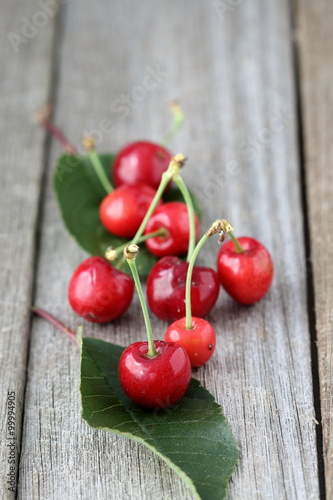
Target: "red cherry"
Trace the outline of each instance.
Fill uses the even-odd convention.
[[[185,349],[189,356],[192,367],[198,367],[206,363],[211,357],[215,349],[216,343],[216,336],[215,331],[211,324],[204,319],[195,317],[192,316],[192,329],[186,329],[186,319],[185,317],[172,323],[167,330],[164,339],[168,342],[174,342],[180,345]]]
[[[184,255],[188,252],[189,236],[189,223],[188,210],[185,203],[175,201],[163,204],[155,210],[146,227],[144,233],[147,234],[157,230],[162,227],[166,229],[168,235],[151,238],[146,241],[146,246],[151,253],[159,257],[170,255]],[[196,238],[198,238],[200,228],[198,216],[195,213]]]
[[[171,322],[181,318],[185,316],[185,287],[187,271],[189,264],[174,256],[168,256],[161,259],[153,266],[148,277],[146,290],[148,303],[153,313],[160,319]],[[214,305],[218,297],[220,286],[218,275],[212,268],[204,267],[194,266],[191,284],[191,292],[192,314],[197,317],[203,317],[207,315]]]
[[[114,161],[112,172],[113,185],[117,187],[123,184],[134,184],[138,182],[145,183],[156,189],[158,188],[162,174],[167,169],[171,159],[171,153],[166,149],[160,145],[145,141],[138,141],[129,144],[119,151]]]
[[[99,213],[101,222],[106,229],[115,235],[129,239],[133,237],[137,231],[155,195],[155,190],[150,186],[142,183],[138,183],[130,186],[124,184],[107,195],[103,200],[100,206]]]
[[[236,238],[244,251],[238,253],[234,243],[231,239],[223,245],[218,253],[217,264],[220,280],[227,293],[237,301],[243,304],[252,304],[260,300],[266,293],[270,287],[273,277],[273,263],[270,255],[267,249],[259,242],[252,238],[246,237]]]
[[[132,344],[125,349],[122,354],[119,361],[118,370],[120,382],[125,392],[130,399],[139,405],[148,408],[164,408],[176,403],[183,397],[189,385],[191,376],[191,366],[189,358],[185,350],[179,345],[175,343],[158,340],[153,342],[158,354],[152,358],[147,357],[148,347],[148,342],[137,342]]]
[[[129,306],[133,297],[134,287],[133,281],[129,276],[113,267],[108,261],[101,257],[95,256],[87,259],[78,266],[73,275],[70,282],[68,292],[68,296],[70,304],[74,311],[88,321],[102,323],[111,321],[121,316]]]

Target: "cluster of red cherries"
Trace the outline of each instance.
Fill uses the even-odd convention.
[[[103,323],[118,319],[128,308],[132,300],[135,286],[141,303],[147,332],[147,341],[132,344],[124,350],[119,363],[119,376],[122,387],[131,400],[146,408],[164,408],[174,404],[185,394],[190,382],[192,367],[198,367],[206,363],[213,354],[216,344],[216,334],[211,324],[204,319],[216,303],[221,284],[231,297],[242,304],[253,304],[262,298],[270,287],[273,276],[273,264],[269,253],[265,247],[253,238],[245,237],[236,239],[231,224],[224,219],[216,220],[197,243],[200,231],[198,218],[194,211],[190,195],[181,176],[181,171],[186,159],[181,155],[172,156],[170,152],[161,145],[141,141],[129,144],[119,152],[114,161],[110,180],[104,179],[108,193],[100,205],[100,219],[105,228],[113,234],[128,239],[128,244],[107,250],[105,258],[98,256],[88,258],[76,269],[71,279],[68,292],[69,301],[74,311],[89,321]],[[144,243],[151,253],[160,258],[149,273],[146,285],[147,300],[151,311],[160,319],[171,323],[165,334],[164,340],[153,340],[147,305],[143,294],[135,261],[139,251],[138,245]],[[218,235],[221,244],[228,234],[231,239],[222,245],[217,255],[217,272],[212,268],[195,266],[195,260],[205,241],[214,234]],[[177,201],[162,203],[161,196],[174,181],[184,196],[184,203]],[[133,279],[120,269],[127,262],[131,270]],[[111,263],[123,254],[116,267]],[[91,161],[99,162],[96,155]]]

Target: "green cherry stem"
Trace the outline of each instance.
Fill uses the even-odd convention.
[[[152,214],[156,207],[164,192],[166,187],[172,178],[167,169],[162,175],[161,181],[159,186],[151,203],[140,226],[137,231],[137,232],[132,241],[133,244],[137,244],[142,236],[148,222]]]
[[[88,136],[83,139],[83,145],[88,152],[88,156],[92,164],[96,174],[100,182],[104,188],[107,193],[113,192],[113,187],[108,178],[101,163],[100,159],[95,149],[95,144],[93,138]]]
[[[232,231],[231,232],[230,230],[229,235],[233,242],[236,248],[237,253],[243,253],[244,251],[244,250],[240,244],[238,240],[234,235]]]
[[[163,172],[159,186],[142,222],[131,242],[133,244],[137,244],[142,236],[144,231],[151,216],[163,194],[168,184],[172,179],[178,175],[186,160],[186,158],[182,154],[178,154],[172,158],[169,165],[167,170]],[[116,269],[121,269],[124,263],[124,258],[119,261]]]
[[[171,178],[167,169],[162,175],[161,181],[159,186],[152,201],[138,230],[131,242],[131,243],[135,245],[140,242],[144,231],[146,226],[162,195]],[[119,262],[116,267],[118,269],[122,268],[125,261],[124,256]]]
[[[184,121],[184,115],[181,108],[177,102],[173,101],[170,105],[171,110],[173,114],[174,121],[172,127],[161,143],[164,147],[167,147],[173,138],[174,138]]]
[[[113,187],[107,177],[101,163],[98,155],[96,151],[92,150],[89,154],[89,157],[92,164],[98,177],[106,192],[109,193],[113,191]]]
[[[211,226],[209,230],[204,234],[197,244],[194,250],[190,260],[186,278],[185,293],[185,308],[186,316],[185,329],[189,330],[193,328],[192,318],[191,297],[191,284],[194,265],[197,257],[201,249],[204,244],[209,238],[215,234],[222,233],[230,233],[234,229],[228,221],[224,219],[220,219],[215,221]]]
[[[190,194],[185,183],[179,173],[173,179],[179,188],[181,192],[187,207],[189,219],[189,241],[187,257],[187,262],[190,262],[192,255],[194,251],[196,240],[196,235],[195,220],[194,209],[192,199]]]
[[[173,157],[167,169],[162,175],[161,181],[159,186],[148,210],[138,230],[131,243],[136,244],[141,237],[151,216],[164,192],[166,187],[171,180],[179,174],[180,169],[184,164],[186,159],[183,155],[179,154]]]
[[[111,246],[107,248],[104,255],[107,260],[112,261],[116,260],[121,252],[126,248],[126,246],[130,244],[130,242],[127,242],[115,248]],[[162,236],[162,237],[167,235],[167,231],[166,229],[161,227],[157,230],[148,234],[141,236],[137,243],[141,243],[151,238],[155,237]]]
[[[136,244],[143,233],[150,218],[165,190],[169,182],[179,175],[180,170],[183,166],[186,160],[186,158],[182,154],[178,154],[172,158],[168,167],[168,168],[162,175],[161,181],[159,186],[148,210],[138,230],[131,243]]]
[[[146,328],[148,344],[148,350],[147,357],[152,358],[158,354],[155,348],[150,320],[147,305],[144,296],[141,284],[136,265],[135,260],[139,252],[139,248],[136,244],[131,244],[126,246],[124,250],[124,255],[131,270],[137,293],[139,297],[140,302],[144,318]]]

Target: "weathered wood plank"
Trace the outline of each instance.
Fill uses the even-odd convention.
[[[51,75],[51,57],[54,17],[47,16],[47,22],[41,30],[33,26],[27,31],[27,23],[22,18],[32,21],[36,12],[41,10],[36,3],[13,1],[2,6],[0,20],[0,32],[2,36],[0,47],[0,94],[1,188],[0,271],[0,389],[1,410],[0,429],[1,440],[0,455],[0,495],[1,499],[14,498],[13,493],[8,488],[16,489],[18,458],[20,450],[21,427],[26,374],[27,354],[29,338],[30,311],[34,266],[36,227],[43,162],[45,134],[36,128],[33,123],[33,113],[36,107],[48,99]],[[7,425],[8,415],[7,398],[8,392],[15,395],[15,428],[13,441]],[[14,471],[13,478],[7,475]],[[34,18],[40,24],[41,19]]]
[[[213,360],[195,374],[218,399],[240,444],[241,459],[230,486],[229,499],[318,499],[317,463],[305,287],[305,266],[298,168],[293,74],[288,3],[263,0],[242,3],[223,12],[223,3],[145,1],[140,3],[129,1],[115,5],[72,0],[64,10],[64,23],[61,44],[56,119],[76,144],[84,133],[99,128],[100,150],[117,149],[129,140],[144,136],[160,141],[169,121],[165,104],[174,97],[181,99],[187,118],[186,126],[174,142],[174,152],[180,150],[189,156],[185,176],[200,196],[205,207],[204,227],[219,216],[229,217],[238,232],[255,236],[262,240],[272,252],[276,266],[274,285],[267,298],[254,307],[246,308],[236,305],[222,292],[217,306],[210,316],[218,330],[219,344]],[[19,493],[20,498],[72,498],[99,498],[146,499],[193,498],[172,471],[142,447],[115,436],[91,430],[80,419],[78,352],[68,341],[40,320],[34,320],[32,336]],[[37,302],[72,326],[81,322],[69,309],[66,300],[67,284],[75,267],[84,257],[62,227],[51,186],[51,171],[60,147],[53,145],[45,201],[37,286]],[[137,325],[140,313],[137,299],[123,318],[107,327],[85,324],[85,334],[95,335],[123,345],[138,339]],[[217,243],[210,242],[200,260],[214,266]],[[104,118],[111,119],[114,125],[112,133],[100,130]],[[143,88],[146,74],[154,74],[150,90]],[[166,327],[153,319],[156,332]]]
[[[314,285],[317,340],[319,364],[321,406],[323,437],[323,446],[327,494],[327,498],[333,498],[333,437],[332,433],[333,419],[333,346],[332,295],[333,272],[332,257],[333,191],[333,143],[332,139],[333,99],[332,89],[333,85],[333,56],[332,52],[333,40],[333,3],[325,1],[313,2],[305,0],[298,0],[297,37],[299,43],[301,68],[301,89],[304,123],[304,144],[307,197],[309,209],[309,219],[311,258]]]

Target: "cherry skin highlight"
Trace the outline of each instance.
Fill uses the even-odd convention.
[[[106,229],[112,233],[118,236],[129,239],[133,237],[137,231],[155,195],[155,190],[150,186],[142,183],[138,183],[130,186],[124,184],[107,195],[103,200],[100,206],[99,213],[101,222]]]
[[[174,256],[166,256],[161,259],[154,265],[149,274],[147,281],[147,286],[146,290],[148,303],[153,313],[160,319],[170,322],[183,318],[185,315],[185,291],[186,277],[189,264]],[[194,266],[191,284],[191,292],[192,314],[196,317],[203,317],[207,315],[213,307],[218,297],[220,286],[218,275],[213,269],[206,267]]]
[[[185,350],[179,344],[157,340],[154,345],[158,355],[152,358],[147,357],[148,347],[148,342],[137,342],[132,344],[125,349],[122,354],[119,361],[118,370],[120,382],[125,392],[130,399],[142,407],[153,409],[160,408],[165,408],[178,402],[184,395],[189,385],[191,376],[191,364],[188,356]]]
[[[160,145],[146,141],[138,141],[129,144],[119,151],[114,161],[112,172],[112,177],[113,185],[117,187],[123,184],[134,184],[139,182],[147,184],[157,189],[161,180],[162,173],[167,170],[169,164],[171,159],[171,154],[167,149]]]
[[[174,342],[182,346],[186,351],[190,359],[191,365],[193,367],[199,367],[206,363],[211,357],[215,350],[216,344],[216,337],[215,330],[209,322],[201,318],[192,317],[192,329],[186,329],[186,317],[176,321],[169,326],[164,337],[165,341],[170,342]]]
[[[227,241],[219,250],[217,261],[217,266],[220,280],[223,287],[232,298],[241,304],[250,305],[260,300],[268,291],[272,282],[274,272],[272,259],[267,249],[261,243],[254,239],[249,237],[241,237],[237,240],[245,252],[238,253],[234,244],[231,240]]]
[[[105,259],[101,257],[90,257],[80,264],[75,271],[71,279],[68,290],[68,299],[73,310],[79,315],[89,321],[99,323],[104,323],[109,322],[121,316],[128,308],[133,298],[134,286],[133,280],[126,274],[116,269]]]
[[[158,257],[162,257],[168,255],[181,256],[186,254],[188,250],[189,238],[189,225],[188,210],[185,203],[175,201],[166,203],[156,208],[145,229],[145,234],[153,232],[161,228],[165,228],[167,232],[167,236],[160,236],[152,238],[146,241],[146,246],[150,252]],[[198,216],[195,213],[196,240],[198,237],[200,228]]]

